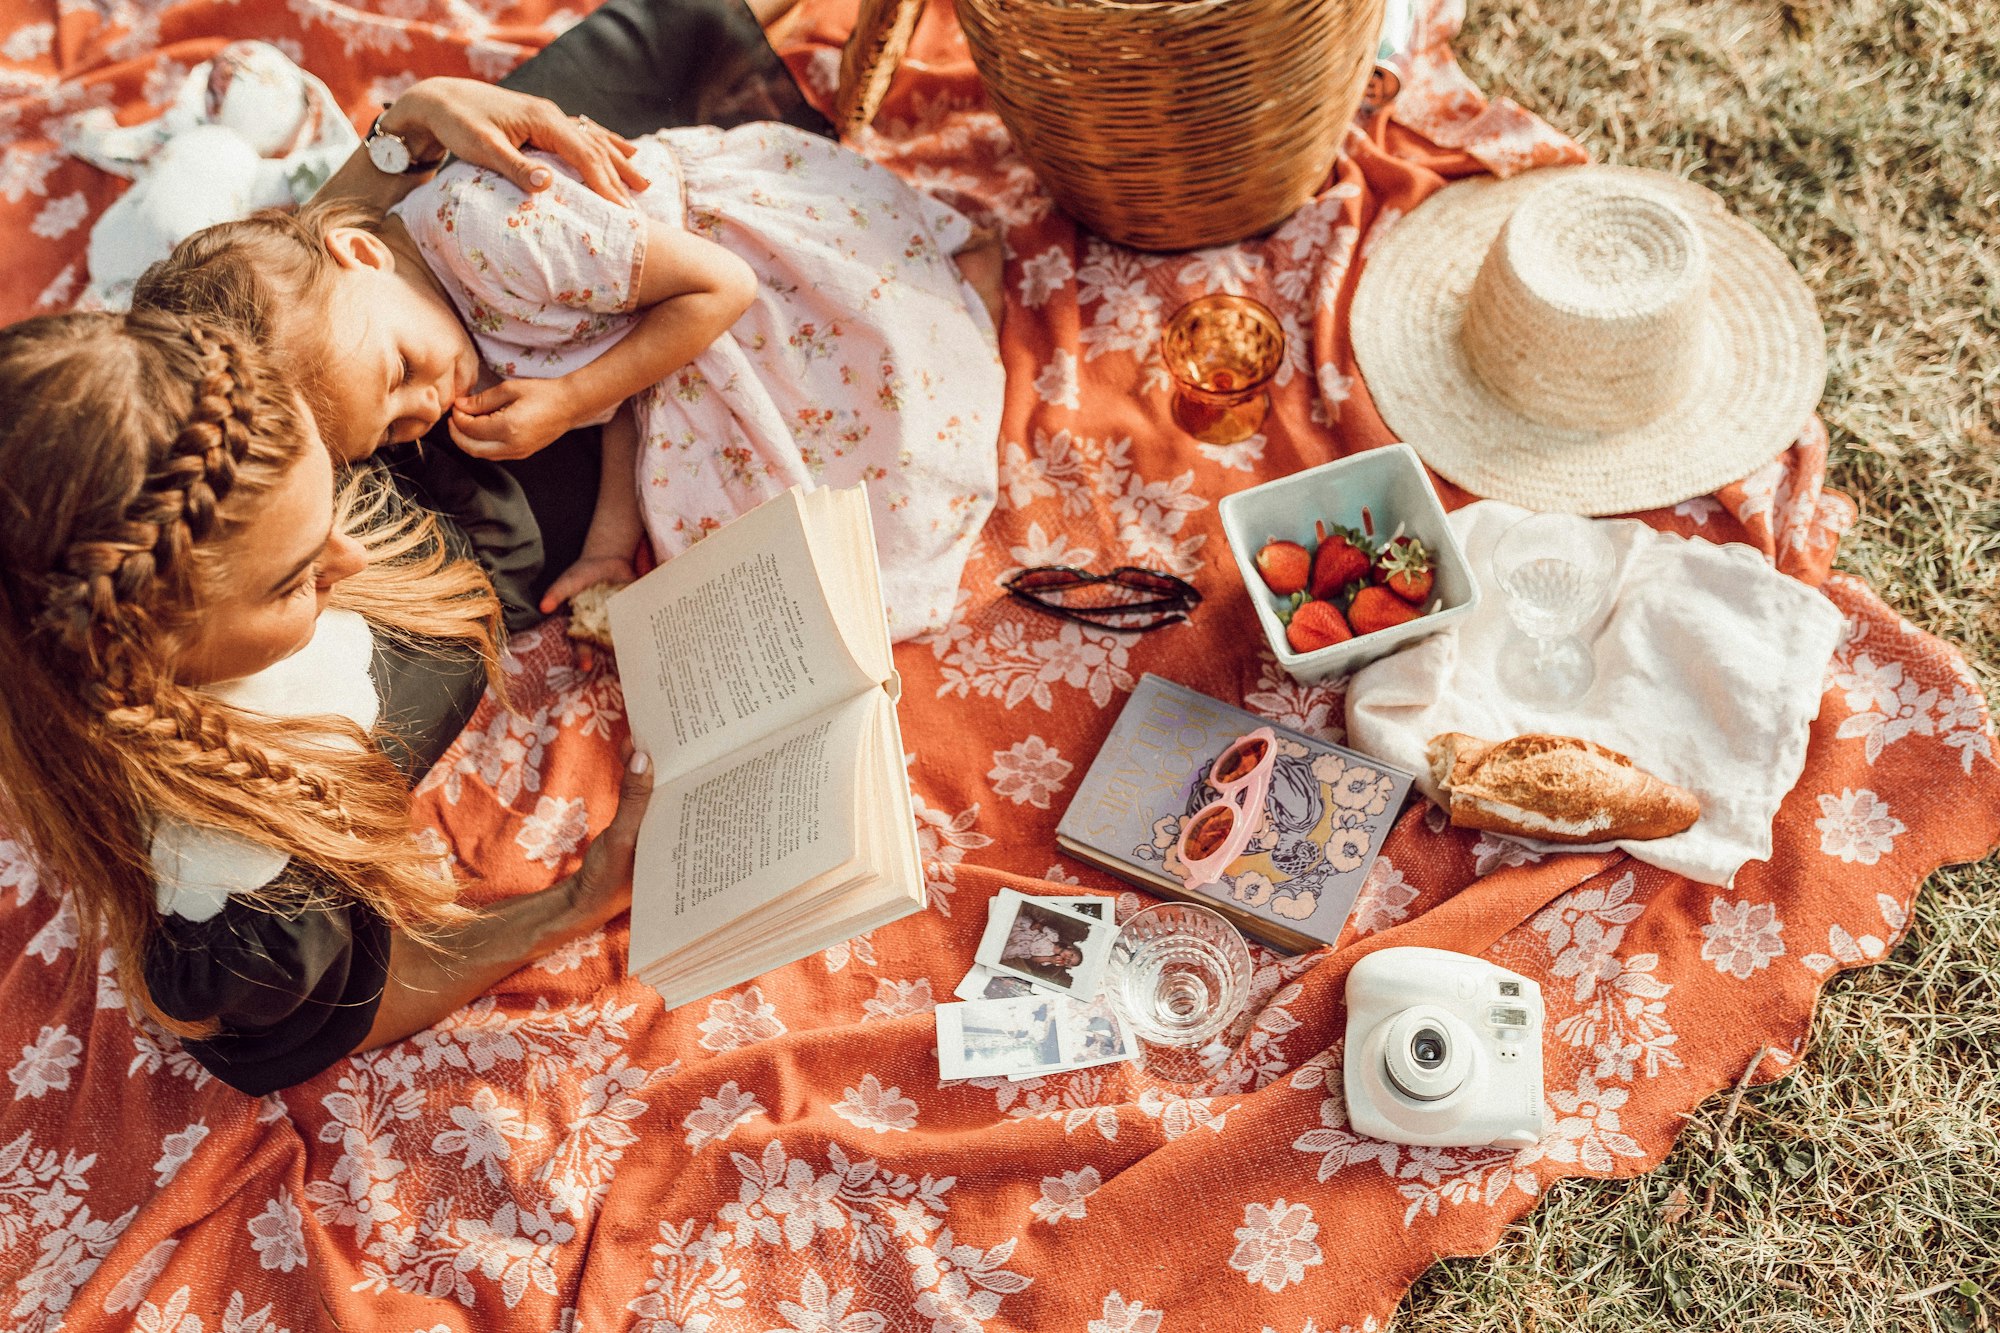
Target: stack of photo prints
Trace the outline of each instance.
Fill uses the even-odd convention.
[[[1007,888],[991,899],[988,922],[973,967],[954,992],[964,1003],[945,1004],[936,1009],[941,1079],[1027,1078],[1139,1058],[1138,1042],[1101,992],[1116,928],[1111,899],[1091,896],[1032,897]]]

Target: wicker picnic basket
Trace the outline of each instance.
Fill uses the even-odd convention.
[[[1068,213],[1107,238],[1143,250],[1181,250],[1228,242],[1266,230],[1290,215],[1325,182],[1362,95],[1381,30],[1384,0],[956,0],[957,15],[994,108],[1055,199]]]

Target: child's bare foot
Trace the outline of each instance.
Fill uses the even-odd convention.
[[[962,274],[979,295],[990,315],[996,330],[1001,326],[1004,309],[1004,248],[999,233],[982,228],[975,231],[970,241],[955,254],[954,259]]]
[[[554,581],[544,595],[539,607],[544,614],[553,614],[562,604],[595,585],[608,584],[617,587],[633,582],[636,577],[631,560],[587,555],[573,564]]]

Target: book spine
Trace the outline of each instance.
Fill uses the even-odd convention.
[[[1209,908],[1226,918],[1240,931],[1284,952],[1301,954],[1327,947],[1327,943],[1271,922],[1243,910],[1232,903],[1188,888],[1178,880],[1145,869],[1100,852],[1065,835],[1057,835],[1058,846],[1066,853],[1151,893]]]

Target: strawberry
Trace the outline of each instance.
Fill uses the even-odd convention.
[[[1423,613],[1385,587],[1372,585],[1363,588],[1356,593],[1348,609],[1349,622],[1355,634],[1366,634],[1398,625],[1419,618]]]
[[[1310,600],[1300,605],[1291,615],[1286,632],[1287,643],[1295,652],[1307,653],[1351,639],[1354,635],[1338,608],[1326,601]]]
[[[1309,590],[1315,599],[1328,599],[1348,584],[1367,579],[1372,565],[1372,557],[1361,536],[1347,529],[1335,528],[1330,533],[1323,523],[1315,523],[1320,542],[1314,555]]]
[[[1374,578],[1411,605],[1422,605],[1430,595],[1434,581],[1433,558],[1419,539],[1400,535],[1389,543],[1375,561]]]
[[[1267,587],[1278,596],[1288,596],[1304,589],[1311,571],[1312,556],[1302,545],[1291,541],[1271,540],[1256,554],[1254,562]]]

